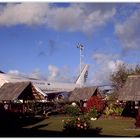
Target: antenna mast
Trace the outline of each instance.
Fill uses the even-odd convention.
[[[80,69],[79,74],[81,74],[82,68],[82,60],[84,47],[82,44],[78,43],[77,48],[79,48],[80,52]],[[81,85],[80,86],[81,88]]]

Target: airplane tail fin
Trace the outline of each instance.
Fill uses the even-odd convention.
[[[89,65],[86,64],[82,70],[80,75],[79,76],[76,81],[76,84],[83,86],[86,81],[88,75],[88,71]]]

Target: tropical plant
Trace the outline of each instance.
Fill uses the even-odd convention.
[[[120,116],[122,114],[123,110],[123,108],[121,107],[114,107],[113,110],[114,114]]]
[[[72,106],[74,105],[66,105],[64,108],[64,113],[68,114],[70,116],[75,116],[79,115],[80,111],[80,107],[78,105]]]
[[[109,105],[105,108],[104,113],[107,117],[110,115],[114,115],[121,116],[122,112],[123,112],[123,108],[122,107],[111,104]]]
[[[107,106],[104,111],[105,116],[108,117],[108,116],[113,114],[113,109],[108,107],[109,106]]]

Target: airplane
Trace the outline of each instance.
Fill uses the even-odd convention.
[[[7,74],[1,71],[0,72],[0,87],[5,83],[6,83],[13,82],[11,83],[20,82],[24,82],[29,81],[36,87],[37,87],[38,90],[40,90],[46,94],[51,93],[60,93],[73,91],[76,87],[77,88],[84,86],[85,81],[86,82],[88,71],[89,65],[86,64],[83,68],[80,74],[75,82],[76,83],[67,83],[53,82],[37,79],[30,78],[28,77],[12,75],[13,74]]]

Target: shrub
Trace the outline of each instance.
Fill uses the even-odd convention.
[[[113,113],[113,110],[107,106],[104,111],[104,113],[107,117]]]
[[[88,113],[88,117],[91,118],[97,118],[98,117],[98,113],[95,107],[93,107]]]
[[[105,108],[104,113],[106,116],[113,115],[121,116],[122,112],[123,112],[123,108],[122,107],[111,104],[109,105]]]
[[[104,109],[105,103],[104,102],[100,97],[96,96],[92,96],[87,102],[87,106],[86,109],[88,111],[90,111],[90,108],[91,110],[94,106],[98,112],[100,112]]]
[[[73,117],[66,120],[62,120],[62,121],[64,124],[63,125],[64,131],[75,132],[76,132],[80,130],[86,130],[90,128],[90,124],[87,118],[86,118],[82,116],[83,117]]]
[[[114,114],[120,116],[122,114],[123,110],[123,108],[121,107],[115,107],[117,108],[113,108],[113,110]]]
[[[79,115],[80,111],[80,109],[78,105],[75,106],[71,105],[66,105],[64,108],[64,112],[69,115],[71,116],[75,116]]]

